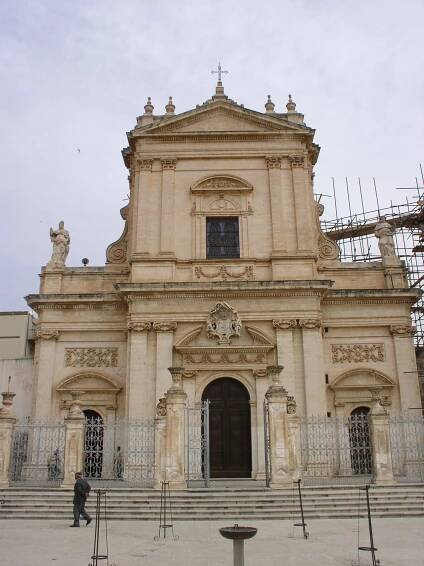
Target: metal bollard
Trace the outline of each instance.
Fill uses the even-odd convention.
[[[232,527],[226,527],[219,529],[220,534],[225,538],[233,540],[233,566],[244,566],[244,540],[251,538],[255,536],[257,532],[257,528],[249,527],[240,527],[237,523]]]

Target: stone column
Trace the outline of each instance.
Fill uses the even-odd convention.
[[[295,379],[294,358],[293,335],[293,329],[296,328],[297,323],[295,319],[278,319],[273,321],[273,325],[276,330],[277,353],[278,363],[284,363],[283,383],[289,394],[290,395],[295,396]]]
[[[255,377],[256,395],[257,402],[256,403],[256,420],[257,442],[257,470],[254,479],[261,480],[266,479],[265,466],[264,430],[264,402],[269,383],[268,382],[268,373],[266,369],[258,369],[253,371],[253,376]]]
[[[161,159],[162,169],[162,195],[161,220],[160,255],[164,255],[173,257],[175,254],[175,239],[174,226],[175,204],[175,179],[176,159]]]
[[[268,170],[269,179],[270,197],[271,220],[272,226],[272,239],[273,243],[272,250],[272,255],[281,255],[285,251],[284,232],[285,227],[282,221],[282,197],[281,174],[281,168],[282,156],[278,155],[266,156],[266,163]]]
[[[390,331],[393,337],[396,364],[399,386],[401,410],[406,411],[412,407],[416,408],[421,407],[421,402],[415,351],[412,336],[416,329],[408,323],[404,325],[394,325],[390,326]]]
[[[152,327],[152,322],[143,322],[129,321],[128,326],[129,333],[128,364],[126,387],[126,415],[129,419],[142,416],[144,417],[151,416],[151,407],[154,401],[154,397],[155,393],[153,381],[153,376],[148,375],[147,347],[148,341],[148,332]]]
[[[151,201],[152,169],[153,159],[139,159],[137,162],[139,168],[138,175],[138,184],[134,199],[132,222],[133,231],[132,234],[132,251],[146,256],[150,255],[151,244],[150,237],[150,224],[154,216],[151,209],[152,204]]]
[[[390,436],[390,427],[389,416],[380,403],[380,391],[371,391],[373,398],[373,404],[370,417],[370,436],[372,444],[373,472],[375,484],[390,484],[395,483],[392,466],[392,460]]]
[[[294,195],[296,216],[297,236],[298,251],[311,251],[317,247],[317,242],[314,242],[314,232],[315,220],[312,209],[313,199],[313,194],[309,190],[307,183],[307,172],[304,167],[306,159],[302,156],[292,156],[290,158],[292,169]]]
[[[161,482],[165,480],[165,468],[166,446],[166,417],[167,413],[166,404],[166,398],[162,397],[159,401],[156,407],[155,432],[155,470],[154,489],[161,489]]]
[[[185,473],[185,440],[184,436],[185,428],[184,424],[185,420],[186,396],[182,386],[182,373],[185,368],[177,367],[170,367],[169,370],[171,374],[173,383],[166,393],[166,439],[165,462],[165,477],[169,484],[170,489],[178,490],[186,488]]]
[[[65,420],[65,439],[64,462],[64,476],[62,486],[67,487],[73,485],[75,481],[75,473],[83,470],[84,444],[84,416],[78,400],[74,397],[69,413]]]
[[[287,417],[287,392],[280,383],[279,375],[283,366],[268,366],[267,370],[269,375],[272,379],[272,383],[267,390],[266,397],[268,402],[269,414],[270,461],[271,465],[271,478],[270,487],[274,489],[281,489],[287,487],[292,484],[292,475],[290,469],[288,418]]]
[[[16,423],[16,419],[12,413],[11,408],[15,394],[8,392],[3,392],[3,405],[0,409],[0,488],[5,488],[9,486],[9,476],[13,442],[13,435],[14,427]]]
[[[36,355],[37,362],[35,380],[34,405],[34,417],[39,418],[48,418],[50,415],[52,403],[53,382],[55,363],[55,355],[56,341],[60,335],[58,330],[47,329],[39,328],[36,333],[37,344],[36,345],[37,350]]]
[[[306,412],[307,416],[326,415],[327,410],[326,386],[325,381],[321,321],[317,319],[301,319],[298,324],[302,329],[304,364],[305,394],[306,400]]]
[[[162,322],[153,322],[153,328],[157,334],[156,359],[156,384],[155,388],[156,392],[156,401],[163,397],[171,384],[171,380],[169,375],[168,368],[172,366],[173,358],[173,333],[177,327],[177,322],[160,321]]]

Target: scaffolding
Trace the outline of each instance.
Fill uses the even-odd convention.
[[[391,204],[387,207],[380,209],[376,185],[374,180],[375,193],[378,209],[365,211],[363,202],[361,181],[359,180],[359,190],[362,212],[352,213],[348,182],[346,180],[349,214],[332,220],[321,219],[321,228],[325,234],[339,244],[342,262],[381,262],[381,257],[376,237],[374,235],[376,225],[383,216],[394,230],[393,236],[397,255],[403,261],[406,268],[409,287],[420,290],[421,295],[417,302],[412,308],[412,319],[416,328],[415,341],[416,347],[424,347],[424,299],[422,294],[424,290],[424,198],[423,187],[417,186],[412,188],[417,194],[411,199],[401,204]],[[335,210],[337,215],[337,205],[334,181],[333,179],[333,194]]]

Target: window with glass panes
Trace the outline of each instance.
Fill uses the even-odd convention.
[[[206,257],[210,259],[217,258],[240,258],[239,233],[239,221],[238,217],[206,217]]]

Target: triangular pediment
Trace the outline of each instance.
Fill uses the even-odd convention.
[[[225,132],[238,133],[280,133],[284,132],[304,134],[314,132],[306,126],[294,123],[277,116],[270,116],[232,104],[220,102],[211,104],[203,108],[195,109],[171,118],[165,118],[143,129],[143,133],[151,135],[162,134],[180,134]]]

